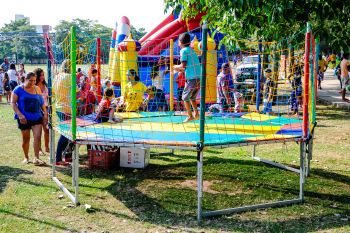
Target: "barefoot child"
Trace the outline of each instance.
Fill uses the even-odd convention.
[[[268,68],[266,69],[265,70],[266,78],[266,82],[264,86],[264,101],[263,99],[264,106],[263,113],[266,114],[271,114],[272,112],[272,108],[273,96],[275,84],[273,80],[272,79],[272,70]]]
[[[197,108],[196,99],[200,86],[200,77],[201,73],[200,69],[200,65],[198,57],[194,50],[190,48],[190,43],[191,41],[189,33],[184,33],[179,36],[179,45],[181,49],[180,52],[180,58],[181,64],[174,66],[174,71],[177,72],[184,71],[185,73],[186,82],[182,98],[184,102],[185,107],[187,111],[187,117],[184,121],[184,123],[194,120],[199,118],[199,113]],[[194,112],[192,115],[191,104]]]
[[[104,122],[117,123],[122,122],[122,118],[120,117],[115,117],[114,114],[116,106],[112,104],[112,100],[114,95],[113,89],[109,88],[106,88],[104,92],[104,95],[102,100],[99,105],[97,110],[96,115],[95,121],[100,122]]]

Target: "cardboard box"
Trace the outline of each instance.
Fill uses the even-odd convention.
[[[139,168],[144,168],[148,166],[150,158],[150,149],[148,148],[144,148],[124,147],[120,147],[120,167]]]

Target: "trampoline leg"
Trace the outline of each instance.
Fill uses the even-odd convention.
[[[171,151],[171,155],[174,155],[174,151],[176,150],[172,149]]]
[[[253,145],[252,152],[252,157],[253,159],[256,155],[256,145]]]
[[[74,188],[75,192],[75,203],[73,204],[78,205],[79,203],[79,145],[77,144],[75,144],[75,146],[73,154],[72,172],[72,184]]]
[[[202,204],[203,186],[203,152],[201,151],[197,151],[197,199],[198,203],[197,204],[197,218],[198,224],[200,224],[202,220]]]
[[[55,151],[56,153],[55,146],[55,132],[51,127],[49,130],[50,141],[49,146],[50,144],[50,162],[52,165],[52,177],[55,177],[56,175],[56,170],[55,161],[56,163],[55,156]]]
[[[307,157],[306,172],[306,177],[309,177],[310,176],[311,164],[313,149],[313,138],[311,138],[311,139],[308,143],[307,149],[308,147]]]
[[[301,142],[300,145],[300,183],[300,188],[299,199],[302,201],[304,201],[304,192],[305,174],[305,168],[304,164],[305,158],[305,142]]]

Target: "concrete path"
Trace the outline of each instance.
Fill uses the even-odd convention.
[[[328,69],[326,70],[324,79],[321,85],[322,89],[318,91],[317,100],[326,104],[332,105],[333,106],[337,108],[345,109],[350,111],[350,103],[347,103],[342,101],[340,92],[339,94],[340,88],[340,83],[336,76],[334,74],[334,70],[332,69]],[[347,92],[346,95],[347,98],[350,99],[350,92]]]

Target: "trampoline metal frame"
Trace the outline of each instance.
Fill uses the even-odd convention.
[[[197,199],[198,203],[197,212],[197,221],[200,223],[204,217],[208,217],[220,215],[224,215],[241,212],[274,207],[279,207],[289,205],[302,203],[304,200],[304,188],[306,173],[305,161],[307,152],[306,149],[308,142],[302,141],[300,144],[300,155],[299,157],[300,161],[300,165],[299,169],[286,169],[291,167],[276,163],[268,163],[270,164],[290,171],[299,173],[299,196],[298,198],[279,201],[260,204],[256,204],[244,206],[225,209],[209,211],[202,211],[203,186],[203,151],[199,151],[197,157]],[[256,144],[253,144],[253,155],[255,155]],[[264,162],[269,161],[261,159],[258,161]]]
[[[197,151],[197,219],[199,224],[205,216],[206,217],[236,213],[253,210],[266,208],[277,207],[301,203],[304,201],[304,185],[306,176],[310,170],[310,158],[312,158],[312,150],[307,151],[306,149],[312,144],[312,139],[308,142],[303,141],[299,138],[292,138],[284,140],[278,140],[258,141],[232,144],[209,146],[212,148],[243,147],[241,146],[253,146],[252,158],[261,162],[265,163],[290,171],[298,173],[300,177],[299,182],[300,189],[299,192],[299,197],[295,199],[285,200],[274,202],[237,207],[219,210],[207,211],[203,211],[202,207],[203,189],[203,154],[208,147],[207,146],[200,150],[196,147],[174,146],[166,146],[167,149],[178,149],[193,150]],[[104,142],[103,144],[100,143],[102,142],[77,140],[75,143],[75,148],[73,152],[72,169],[72,186],[74,190],[74,193],[68,190],[62,182],[57,178],[56,174],[55,157],[54,153],[55,149],[54,144],[55,134],[53,129],[52,131],[50,139],[51,146],[50,159],[52,161],[52,179],[57,185],[69,198],[75,205],[79,205],[79,145],[102,145],[127,146],[149,148],[164,148],[164,145],[141,144]],[[294,142],[300,142],[300,168],[298,169],[257,157],[256,154],[256,145],[286,142]],[[305,163],[305,158],[308,161]]]

